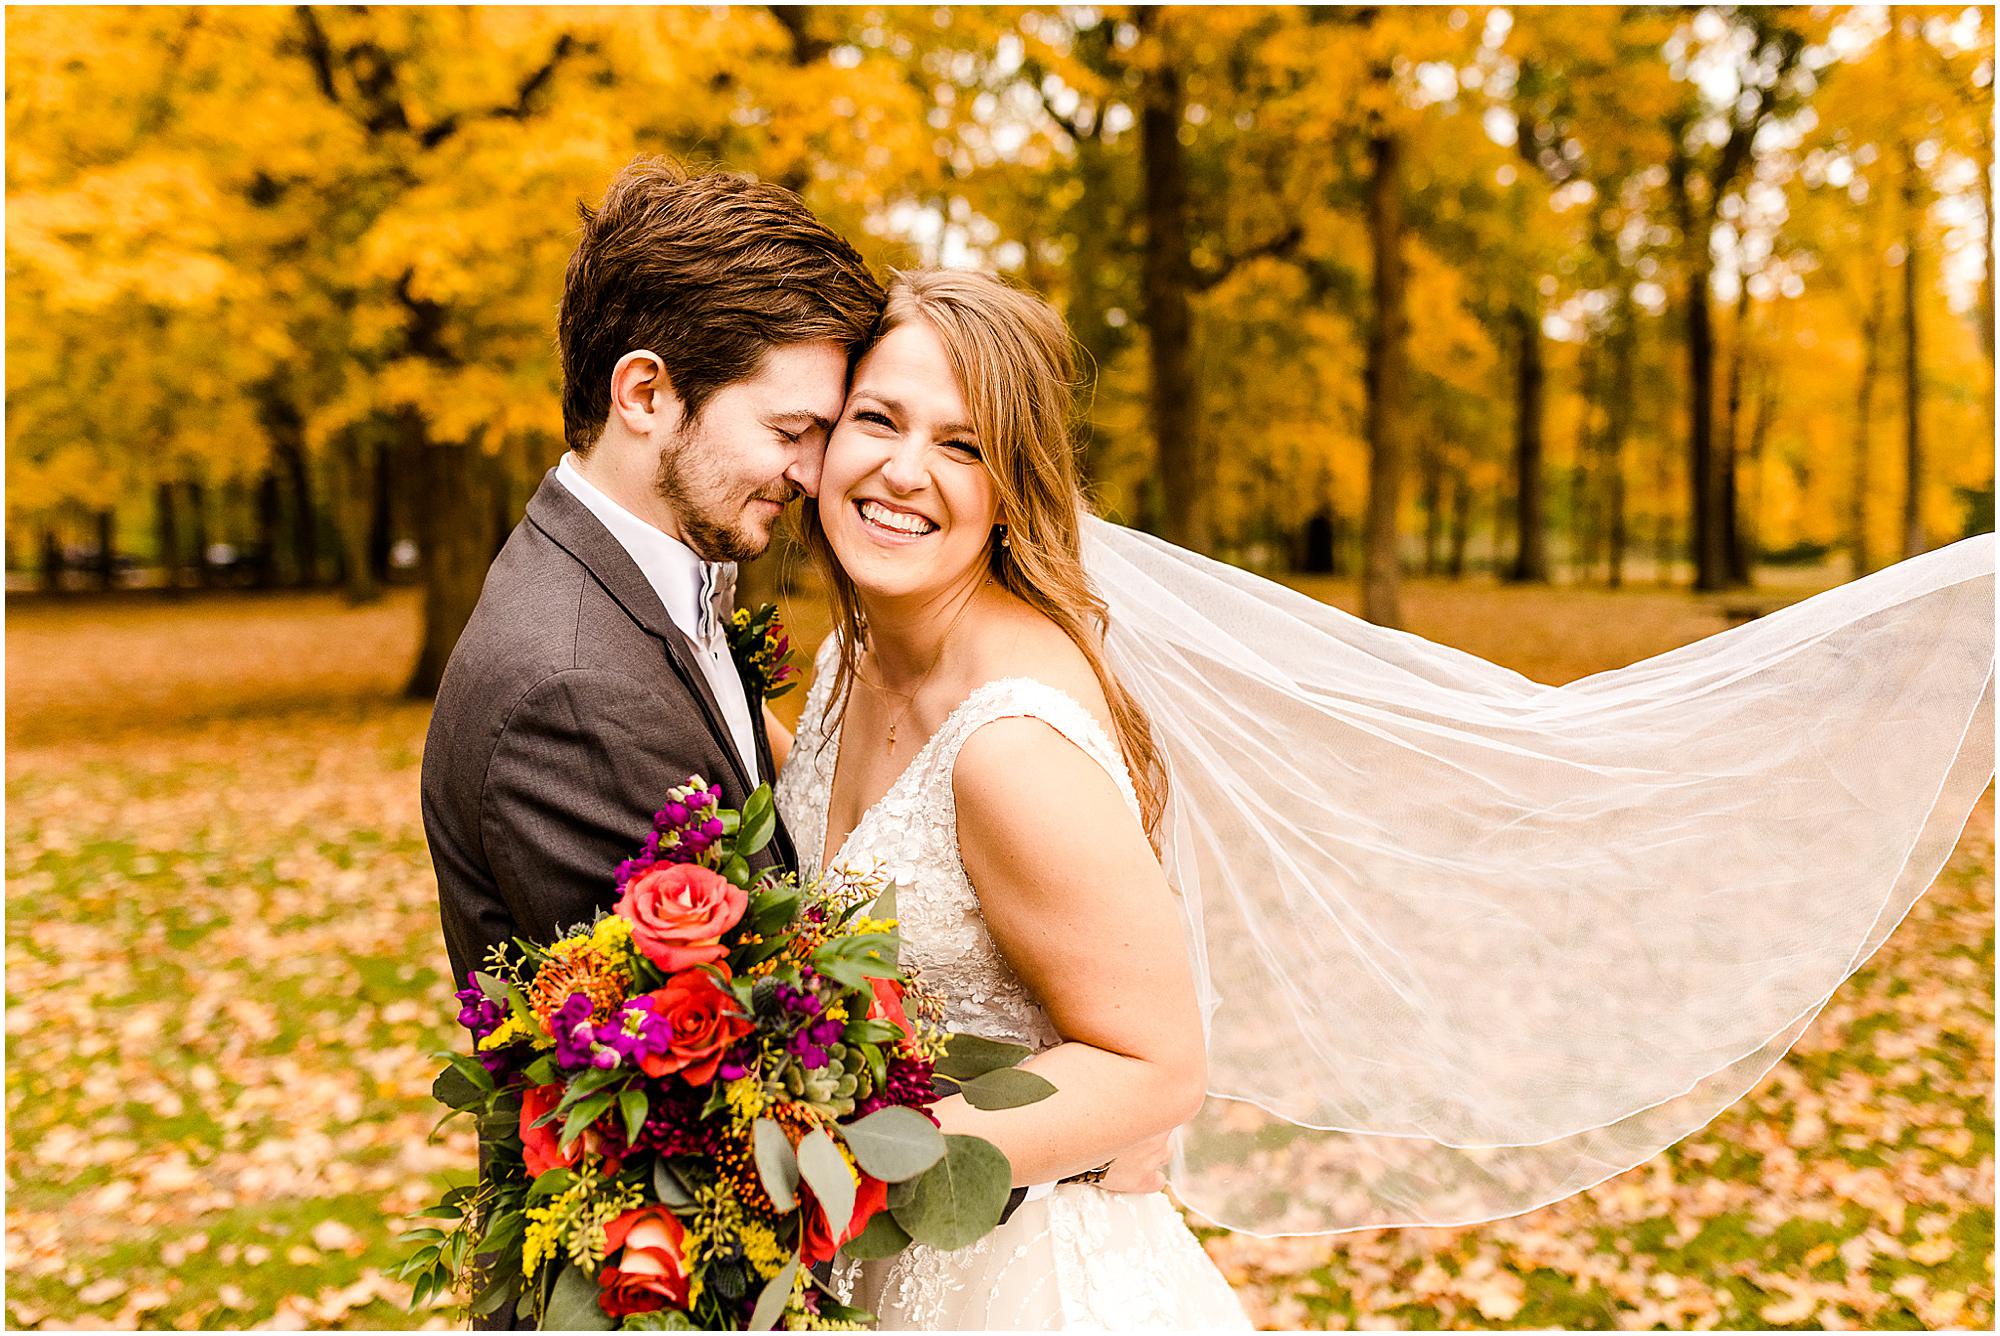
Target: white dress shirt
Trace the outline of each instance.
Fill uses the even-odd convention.
[[[597,518],[629,554],[660,599],[669,616],[695,647],[695,658],[724,714],[735,746],[753,786],[759,783],[754,729],[744,689],[722,633],[705,643],[699,634],[703,586],[703,561],[690,547],[625,509],[584,477],[567,451],[558,464],[555,476]]]

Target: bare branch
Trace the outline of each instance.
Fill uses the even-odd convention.
[[[1291,259],[1303,237],[1303,228],[1294,223],[1290,228],[1227,259],[1218,265],[1210,267],[1195,267],[1191,277],[1190,287],[1197,292],[1206,292],[1223,281],[1239,267],[1255,259],[1274,257]]]

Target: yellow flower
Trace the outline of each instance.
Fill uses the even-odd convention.
[[[899,919],[880,919],[857,915],[844,929],[844,933],[853,935],[880,934],[894,933],[898,925]]]
[[[618,914],[609,914],[598,921],[593,930],[591,944],[606,953],[613,954],[630,951],[632,928],[631,921]]]
[[[739,1121],[748,1122],[764,1112],[768,1104],[761,1079],[747,1075],[727,1083],[724,1089],[725,1097],[732,1112]]]
[[[520,1039],[534,1037],[531,1031],[519,1023],[518,1018],[510,1014],[500,1026],[478,1043],[477,1050],[482,1051],[494,1050]]]
[[[777,1275],[789,1259],[789,1252],[780,1248],[775,1232],[771,1227],[759,1221],[746,1220],[741,1229],[740,1240],[747,1259],[760,1276],[767,1278]]]

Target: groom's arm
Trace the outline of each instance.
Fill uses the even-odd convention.
[[[495,747],[481,795],[480,822],[487,862],[518,935],[544,942],[611,903],[616,865],[635,855],[668,788],[684,781],[698,765],[676,762],[676,713],[662,697],[623,673],[597,669],[574,669],[548,676],[527,692],[509,715]]]

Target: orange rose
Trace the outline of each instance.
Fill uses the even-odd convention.
[[[804,1214],[801,1248],[801,1263],[809,1267],[832,1259],[837,1249],[860,1234],[872,1218],[886,1206],[887,1183],[856,1170],[859,1179],[853,1213],[844,1232],[837,1239],[831,1235],[826,1220],[826,1213],[818,1204],[809,1186],[801,1182],[799,1192]]]
[[[868,980],[875,996],[868,1013],[868,1019],[887,1019],[899,1027],[906,1037],[914,1035],[914,1029],[903,1004],[904,988],[899,981],[870,976]]]
[[[551,1083],[525,1089],[522,1095],[520,1126],[526,1171],[532,1179],[551,1168],[573,1166],[581,1156],[583,1148],[580,1138],[565,1153],[560,1147],[560,1123],[553,1123],[538,1127],[532,1125],[560,1102],[563,1091],[561,1084]]]
[[[671,1026],[670,1048],[665,1054],[646,1053],[640,1057],[641,1069],[649,1076],[657,1078],[678,1071],[690,1085],[702,1085],[713,1079],[722,1057],[729,1047],[755,1027],[739,1013],[735,996],[703,970],[687,970],[672,977],[665,986],[643,997],[652,1010]]]
[[[689,1289],[682,1251],[685,1230],[676,1217],[657,1204],[625,1212],[606,1226],[606,1262],[598,1273],[600,1308],[614,1319],[668,1307],[685,1308]]]
[[[739,922],[747,907],[747,893],[715,872],[697,865],[662,863],[628,882],[615,910],[633,924],[632,939],[638,950],[662,970],[671,973],[722,959],[726,954],[719,937]]]

